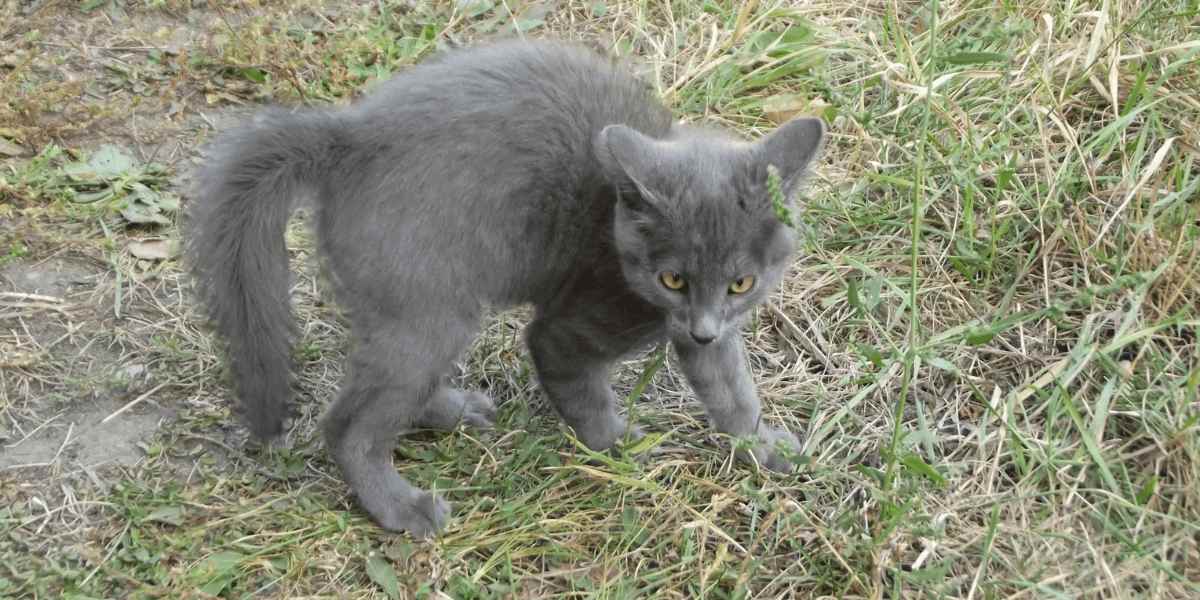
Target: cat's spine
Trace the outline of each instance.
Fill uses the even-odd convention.
[[[336,157],[338,130],[333,116],[323,112],[292,113],[282,109],[268,109],[255,116],[252,122],[219,135],[212,145],[207,161],[197,174],[196,193],[188,208],[187,231],[187,256],[199,293],[219,334],[226,340],[231,373],[244,418],[252,433],[264,441],[281,435],[290,397],[291,346],[294,328],[289,302],[289,278],[285,231],[291,212],[301,196],[318,192]]]

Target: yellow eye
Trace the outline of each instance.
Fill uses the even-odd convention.
[[[733,294],[743,294],[749,291],[753,288],[755,280],[754,276],[748,275],[735,280],[730,286],[729,291]]]
[[[664,286],[669,289],[677,291],[682,289],[685,285],[685,281],[678,273],[671,271],[665,271],[660,274],[660,279]]]

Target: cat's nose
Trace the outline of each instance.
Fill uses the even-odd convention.
[[[720,329],[719,322],[716,316],[709,312],[697,311],[692,317],[690,327],[690,335],[695,342],[701,345],[705,345],[714,341],[718,336]]]

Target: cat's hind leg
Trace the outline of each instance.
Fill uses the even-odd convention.
[[[474,322],[449,315],[436,316],[424,315],[419,319],[362,318],[361,313],[351,327],[356,339],[349,358],[346,380],[339,398],[330,408],[323,423],[327,445],[359,503],[381,527],[395,531],[406,531],[418,538],[431,537],[443,529],[450,515],[450,505],[434,493],[420,489],[399,475],[392,464],[393,451],[399,434],[430,424],[447,424],[446,412],[430,408],[435,401],[446,400],[451,394],[440,382],[456,357],[465,347],[474,331]],[[455,417],[472,418],[457,412]],[[462,398],[464,407],[469,400]]]

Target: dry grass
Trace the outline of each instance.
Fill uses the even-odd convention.
[[[74,65],[75,81],[54,75],[86,32],[88,49],[133,68],[121,77],[143,107],[81,102],[70,109],[127,125],[80,139],[78,127],[48,136],[71,149],[122,136],[184,176],[214,112],[237,103],[341,101],[442,45],[513,33],[581,39],[632,58],[682,116],[761,134],[788,110],[821,114],[833,136],[799,215],[809,243],[787,281],[746,333],[768,414],[806,436],[799,475],[774,478],[731,463],[730,441],[711,433],[670,358],[653,374],[654,355],[633,359],[617,377],[627,394],[644,374],[654,376],[632,411],[658,438],[629,457],[594,457],[564,437],[537,390],[520,340],[521,312],[498,315],[463,361],[462,380],[503,402],[498,431],[417,435],[396,453],[405,476],[446,493],[457,507],[450,529],[433,544],[382,533],[354,508],[312,429],[339,380],[345,331],[312,269],[305,228],[294,227],[301,391],[291,451],[269,455],[247,452],[230,412],[221,363],[174,260],[144,262],[122,251],[127,238],[176,233],[125,228],[112,210],[77,207],[55,182],[64,158],[8,160],[0,195],[0,272],[17,293],[14,273],[67,263],[80,281],[50,298],[0,296],[0,453],[53,432],[52,459],[46,465],[0,470],[0,597],[204,596],[499,597],[1195,597],[1200,591],[1200,87],[1200,22],[1194,1],[992,2],[608,1],[430,3],[411,11],[401,3],[232,3],[202,10],[184,2],[128,2],[85,12],[54,4],[3,34],[0,73],[2,134],[41,152],[38,119],[62,126],[49,97],[102,78],[107,70]],[[79,408],[99,403],[105,417],[135,399],[138,405],[107,422],[148,414],[163,421],[130,465],[99,468],[69,450]],[[187,43],[172,53],[128,49],[158,47],[164,25],[188,28]],[[167,117],[144,106],[179,100]],[[39,51],[50,68],[27,67]]]

